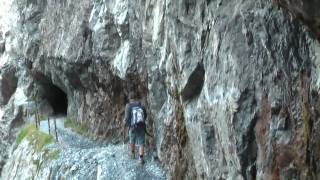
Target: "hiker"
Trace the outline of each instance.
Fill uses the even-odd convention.
[[[140,146],[139,151],[139,161],[142,165],[144,162],[143,156],[144,154],[145,134],[146,130],[146,126],[145,121],[147,116],[145,108],[142,104],[140,100],[139,96],[134,93],[130,93],[129,96],[129,103],[126,104],[125,111],[125,120],[126,124],[129,128],[128,132],[131,152],[131,156],[134,160],[135,156],[135,146],[136,144]]]

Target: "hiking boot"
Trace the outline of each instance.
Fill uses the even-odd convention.
[[[139,157],[139,162],[140,164],[144,164],[145,162],[143,158]]]

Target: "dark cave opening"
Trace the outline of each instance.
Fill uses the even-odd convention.
[[[53,111],[53,115],[67,115],[68,103],[68,98],[66,93],[60,88],[56,85],[52,83],[51,79],[47,77],[41,73],[36,73],[35,78],[36,82],[38,82],[40,86],[39,85],[40,88],[38,92],[38,96],[44,101],[46,100],[49,104],[51,107]]]
[[[54,112],[52,113],[55,115],[67,115],[68,102],[67,95],[67,94],[58,87],[52,84],[51,84],[45,89],[47,89],[47,93],[46,91],[44,98],[48,100],[48,101],[52,107]]]

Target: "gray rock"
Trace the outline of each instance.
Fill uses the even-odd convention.
[[[76,133],[70,131],[70,129],[65,129],[63,126],[59,125],[59,145],[53,143],[45,146],[42,151],[35,151],[33,144],[36,142],[28,142],[28,139],[23,140],[21,144],[10,154],[9,159],[4,168],[1,178],[6,179],[21,179],[25,178],[46,179],[97,179],[101,180],[108,179],[141,179],[141,178],[158,180],[165,179],[165,173],[160,167],[159,163],[151,161],[151,157],[145,156],[147,162],[143,166],[136,160],[130,159],[128,145],[118,145],[100,146]],[[45,154],[55,152],[59,152],[57,159],[46,158]],[[68,136],[75,136],[78,140],[76,144],[73,140],[68,138]],[[47,130],[41,126],[40,130]],[[88,142],[93,143],[88,147]],[[28,167],[26,168],[19,168],[21,167]],[[40,122],[44,124],[46,122]],[[61,146],[63,144],[66,146]],[[87,146],[87,148],[82,147]]]
[[[5,107],[5,108],[1,109],[0,122],[0,170],[2,171],[3,165],[4,167],[5,162],[8,158],[9,152],[15,146],[11,147],[11,146],[15,141],[16,135],[20,127],[24,124],[24,120],[23,115],[24,109],[22,105],[17,102],[17,98],[21,99],[21,96],[17,95],[17,93],[15,93],[8,103]]]
[[[165,165],[169,179],[269,179],[281,177],[291,174],[291,179],[304,179],[319,174],[320,161],[319,148],[319,89],[320,47],[315,35],[309,34],[309,29],[317,35],[319,20],[319,4],[316,0],[301,3],[289,0],[269,1],[245,0],[247,1],[162,0],[154,1],[123,0],[107,1],[100,0],[58,1],[24,1],[13,1],[11,13],[7,18],[14,19],[5,38],[5,51],[2,56],[14,62],[19,72],[19,81],[24,82],[27,95],[42,96],[46,94],[54,94],[54,99],[67,99],[65,110],[69,118],[86,125],[95,136],[108,142],[120,142],[124,140],[123,115],[128,93],[134,91],[142,97],[143,103],[147,105],[148,119],[148,129],[155,137],[147,139],[147,145],[156,151],[160,161]],[[90,176],[104,176],[101,164]],[[55,94],[51,87],[56,87],[65,93]],[[278,119],[286,119],[284,131],[282,122],[278,123]],[[282,108],[286,110],[286,115],[280,114]],[[307,26],[302,25],[298,19],[303,20]],[[115,178],[120,177],[119,173],[111,176]],[[73,177],[79,177],[85,170]],[[79,157],[88,152],[78,153]],[[277,4],[284,8],[277,9]],[[128,172],[127,177],[134,176]],[[302,18],[294,18],[300,14]],[[110,165],[110,171],[115,167]],[[69,178],[72,173],[67,172]]]
[[[18,81],[18,79],[15,74],[16,73],[16,69],[12,67],[8,66],[1,68],[0,81],[0,106],[6,105],[16,90]]]
[[[314,34],[314,37],[320,40],[320,14],[317,8],[320,7],[320,2],[316,0],[307,1],[303,1],[303,3],[299,3],[295,1],[291,0],[273,0],[273,4],[279,7],[283,7],[289,10],[292,15],[296,18],[300,20],[306,25],[307,25]]]
[[[5,51],[5,42],[0,38],[0,54],[3,54],[4,51]],[[1,37],[1,36],[0,36]]]

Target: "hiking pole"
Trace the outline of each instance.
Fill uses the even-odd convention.
[[[145,131],[147,135],[153,138],[154,136],[149,133],[150,132]]]
[[[124,126],[123,133],[123,146],[125,146],[126,134],[126,126]]]
[[[149,133],[146,128],[145,126],[144,130],[145,128],[145,133],[149,136],[153,138],[154,136]]]
[[[124,126],[123,133],[123,144],[126,144],[124,143],[125,141],[125,128]]]
[[[123,134],[124,132],[124,143],[125,143],[127,138],[127,134],[129,134],[129,126],[127,129],[125,125],[124,129]]]

